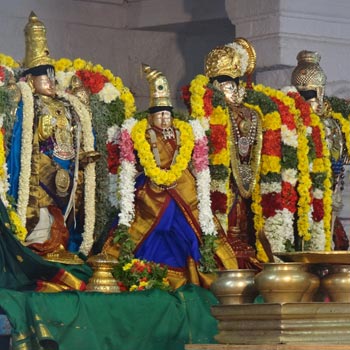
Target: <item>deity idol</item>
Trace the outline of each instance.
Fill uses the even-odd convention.
[[[201,75],[192,80],[187,93],[190,97],[185,99],[192,115],[200,120],[210,135],[211,152],[210,156],[212,180],[211,189],[212,208],[227,234],[227,238],[234,249],[240,269],[260,266],[255,257],[255,251],[252,247],[255,242],[255,235],[251,205],[251,196],[256,183],[256,179],[259,172],[260,156],[262,145],[262,124],[258,109],[253,109],[244,102],[245,92],[245,87],[241,80],[246,74],[251,74],[255,67],[256,55],[253,47],[246,39],[238,38],[232,43],[213,49],[207,56],[205,60],[205,76]]]
[[[95,203],[95,161],[99,156],[94,150],[94,139],[92,131],[90,112],[79,99],[71,94],[56,91],[55,74],[46,41],[46,28],[32,12],[25,29],[26,45],[25,70],[23,74],[24,80],[19,83],[22,97],[17,113],[17,120],[13,131],[12,144],[8,160],[10,179],[10,193],[16,201],[18,213],[28,232],[26,243],[33,250],[51,260],[76,263],[75,255],[68,254],[67,250],[74,252],[80,251],[87,255],[92,245],[94,218],[85,216],[84,211]]]
[[[347,237],[337,216],[342,207],[342,179],[344,176],[344,165],[349,163],[349,157],[350,135],[347,134],[346,130],[350,130],[350,125],[349,120],[345,119],[340,113],[334,113],[330,103],[325,94],[326,76],[319,63],[321,56],[316,52],[303,50],[297,54],[298,64],[292,72],[291,83],[311,107],[313,111],[319,117],[324,128],[327,146],[328,146],[332,170],[332,188],[333,192],[332,199],[332,215],[331,230],[335,244],[334,249],[347,249],[349,245]]]
[[[136,246],[134,253],[137,258],[168,266],[168,278],[172,287],[176,288],[186,283],[192,283],[208,287],[213,280],[213,276],[203,264],[205,257],[212,254],[211,261],[215,264],[214,268],[237,268],[237,264],[233,251],[221,233],[217,232],[210,207],[209,190],[210,177],[208,166],[206,137],[199,123],[195,121],[189,122],[174,118],[167,79],[162,73],[145,65],[144,70],[149,83],[151,96],[148,117],[139,121],[127,119],[122,126],[120,145],[121,150],[120,193],[121,212],[119,216],[119,225],[127,226],[129,235]],[[136,194],[132,204],[135,179],[136,181]],[[105,249],[113,255],[113,246]],[[214,246],[209,244],[215,240]],[[137,169],[139,173],[136,179]]]

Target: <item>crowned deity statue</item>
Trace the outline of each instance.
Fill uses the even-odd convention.
[[[18,84],[22,97],[17,110],[17,119],[14,126],[10,153],[8,157],[8,165],[10,177],[10,194],[15,200],[18,213],[28,232],[25,244],[39,254],[50,260],[77,263],[76,255],[67,252],[81,252],[87,255],[92,245],[94,222],[94,215],[84,215],[92,212],[95,201],[95,162],[99,155],[94,149],[94,138],[91,123],[91,113],[89,108],[71,93],[56,90],[54,65],[48,51],[45,26],[32,11],[25,29],[25,41],[26,47],[23,77]]]
[[[161,72],[152,69],[146,64],[143,68],[150,87],[150,103],[146,118],[139,120],[132,118],[126,120],[121,128],[120,147],[121,160],[120,181],[120,202],[119,227],[124,226],[135,245],[134,254],[136,258],[161,264],[167,266],[169,279],[171,287],[177,288],[186,283],[192,283],[206,287],[210,285],[214,277],[209,262],[214,264],[214,268],[237,268],[237,263],[233,251],[222,233],[217,231],[210,207],[209,190],[210,176],[208,166],[208,151],[205,133],[198,121],[185,121],[174,117],[167,78]],[[111,246],[105,245],[105,250],[116,255],[118,243]],[[137,188],[133,199],[134,185]]]
[[[217,111],[209,116],[211,133],[215,132],[215,137],[212,137],[212,142],[215,146],[216,140],[222,138],[226,140],[226,145],[220,153],[226,148],[226,181],[224,185],[226,189],[226,209],[221,222],[227,234],[227,238],[235,251],[238,262],[240,268],[256,267],[258,263],[255,257],[255,250],[251,247],[254,245],[255,235],[251,205],[251,198],[259,170],[262,141],[262,128],[261,117],[257,111],[249,107],[245,102],[246,88],[241,78],[253,72],[256,61],[256,55],[253,47],[246,39],[238,38],[232,43],[218,47],[209,52],[205,60],[205,75],[214,88],[214,96],[216,91],[220,91],[224,99],[223,106],[227,112],[227,121],[222,129],[217,129],[217,112],[224,110],[216,107]],[[220,189],[219,181],[212,181],[212,195],[213,208],[216,204],[216,194]],[[211,161],[214,166],[220,163],[225,164],[225,161],[217,161],[218,157],[214,154]]]
[[[333,249],[348,249],[349,243],[340,221],[337,216],[343,205],[341,192],[343,187],[344,165],[349,163],[349,157],[350,151],[348,148],[350,144],[350,136],[345,131],[350,129],[350,121],[339,113],[335,113],[331,105],[330,101],[325,95],[325,89],[327,77],[320,64],[321,55],[316,52],[303,50],[298,53],[297,58],[298,63],[292,73],[291,83],[310,106],[313,112],[319,117],[324,129],[325,137],[329,152],[329,159],[331,163],[332,179],[332,213],[331,232],[333,236],[334,245]]]

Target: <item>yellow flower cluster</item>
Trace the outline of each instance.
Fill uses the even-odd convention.
[[[169,186],[176,182],[181,176],[184,170],[188,167],[194,146],[194,137],[191,126],[189,123],[175,119],[173,121],[174,127],[180,130],[180,147],[174,163],[171,166],[169,170],[161,169],[157,164],[149,143],[146,139],[146,131],[148,127],[147,119],[143,119],[135,124],[132,130],[131,136],[134,143],[134,147],[138,154],[140,162],[144,169],[145,173],[155,184],[163,186]]]
[[[125,114],[125,118],[129,118],[134,115],[136,109],[134,97],[128,88],[124,86],[122,81],[120,77],[114,76],[112,72],[108,69],[104,69],[100,64],[94,65],[93,63],[84,60],[80,58],[75,59],[72,61],[66,58],[61,58],[53,63],[56,71],[60,71],[67,72],[81,70],[86,70],[99,73],[107,78],[115,87],[120,93],[120,99],[124,102]]]
[[[11,68],[17,68],[19,67],[19,63],[14,60],[13,58],[2,53],[0,53],[0,65],[2,65]]]
[[[333,111],[332,112],[332,118],[333,118],[339,121],[343,135],[345,136],[346,147],[348,152],[348,156],[350,156],[350,121],[344,118],[341,113],[337,113]]]
[[[11,207],[9,210],[9,214],[10,220],[15,229],[14,235],[23,243],[27,235],[27,229],[23,226],[19,217],[15,210],[14,211]]]
[[[191,82],[189,90],[191,94],[190,101],[192,113],[193,118],[201,118],[205,116],[203,100],[203,97],[206,91],[205,87],[208,83],[209,82],[209,78],[203,75],[197,75]]]

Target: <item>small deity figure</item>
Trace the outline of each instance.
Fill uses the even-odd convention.
[[[255,258],[255,252],[253,248],[255,236],[251,206],[251,198],[259,169],[262,144],[262,126],[261,117],[256,110],[252,109],[245,104],[244,100],[246,92],[245,87],[240,79],[254,70],[256,59],[255,49],[247,40],[238,37],[233,43],[213,49],[207,56],[205,62],[205,74],[216,88],[223,93],[225,101],[229,114],[228,126],[229,130],[228,134],[229,172],[229,200],[226,212],[227,228],[227,238],[232,245],[236,255],[240,268],[254,267],[258,264]]]
[[[329,150],[332,169],[332,188],[333,192],[332,201],[332,218],[331,229],[335,245],[333,249],[347,249],[349,245],[347,237],[337,216],[343,205],[341,193],[342,187],[342,179],[344,176],[344,165],[349,163],[349,151],[347,148],[350,136],[344,133],[345,127],[349,128],[350,123],[337,112],[338,118],[333,111],[330,103],[325,96],[326,75],[321,67],[319,63],[321,58],[320,54],[316,52],[303,50],[298,53],[297,58],[298,63],[292,73],[291,82],[301,95],[310,105],[314,113],[319,116],[324,127],[327,145]],[[338,227],[337,231],[334,227]]]
[[[8,159],[10,178],[10,193],[16,201],[18,213],[28,232],[26,244],[37,253],[49,259],[64,262],[76,262],[73,256],[66,251],[89,253],[92,244],[94,224],[95,182],[95,162],[99,156],[95,151],[90,112],[79,99],[71,94],[56,91],[55,74],[46,41],[46,29],[33,12],[25,28],[26,50],[23,76],[24,80],[19,83],[22,99],[17,110],[17,120],[13,129],[12,145]]]
[[[136,247],[134,253],[136,258],[154,262],[167,266],[169,283],[175,289],[186,283],[192,283],[206,287],[210,285],[214,278],[213,274],[205,273],[201,268],[204,254],[210,254],[215,265],[214,268],[237,268],[237,263],[233,251],[221,233],[213,236],[216,241],[214,251],[205,251],[206,239],[204,230],[216,231],[212,216],[209,197],[209,181],[199,181],[199,175],[192,163],[195,144],[195,133],[192,123],[174,118],[167,79],[162,73],[145,65],[144,70],[150,86],[150,105],[147,119],[135,120],[133,125],[128,119],[121,128],[121,146],[122,168],[120,176],[121,210],[119,224],[126,224],[126,216],[124,212],[130,206],[125,199],[129,180],[124,174],[132,174],[131,168],[124,166],[127,160],[131,160],[136,151],[135,170],[139,171],[136,181],[136,190],[134,202],[134,209],[130,210],[132,219],[127,230]],[[132,148],[129,153],[125,150],[128,144],[125,135],[128,124],[131,130]],[[207,202],[200,201],[199,191],[204,198],[208,190]],[[205,132],[197,122],[197,135]],[[113,254],[113,247],[106,248],[109,253]],[[203,226],[202,218],[209,223]],[[207,158],[202,153],[203,163]]]

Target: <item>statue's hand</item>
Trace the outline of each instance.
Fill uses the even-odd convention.
[[[38,128],[39,140],[42,141],[46,140],[47,139],[53,134],[53,130],[55,125],[54,119],[52,116],[48,115],[42,115],[44,116],[40,116],[39,121]]]
[[[81,152],[79,155],[79,164],[80,168],[84,169],[88,164],[96,162],[101,156],[101,154],[96,151],[89,151],[87,152]]]

